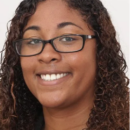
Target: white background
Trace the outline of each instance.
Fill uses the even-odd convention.
[[[107,9],[111,17],[113,23],[116,29],[117,33],[117,38],[121,45],[123,53],[124,53],[126,61],[127,61],[128,67],[129,69],[130,67],[130,50],[129,33],[129,27],[130,29],[129,22],[130,21],[129,18],[130,13],[129,6],[129,0],[100,0],[102,1],[104,5]],[[0,49],[1,51],[6,38],[7,26],[8,21],[13,17],[15,10],[18,5],[22,0],[0,0]],[[127,72],[127,75],[130,75],[130,70],[128,74]]]

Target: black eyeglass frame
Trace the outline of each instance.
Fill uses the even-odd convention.
[[[75,34],[67,34],[69,35],[64,35],[53,38],[49,40],[44,40],[36,38],[38,40],[42,41],[43,45],[43,46],[40,52],[36,54],[30,55],[23,55],[19,54],[19,53],[16,47],[16,43],[23,40],[34,39],[32,38],[22,39],[14,41],[13,44],[16,52],[19,56],[24,57],[28,57],[37,55],[41,53],[42,53],[43,50],[46,44],[49,43],[51,44],[53,48],[56,52],[65,53],[72,53],[80,51],[84,48],[86,38],[87,39],[91,39],[96,38],[96,35],[89,35]],[[83,44],[81,49],[74,51],[67,52],[59,51],[56,49],[53,43],[54,40],[60,37],[64,37],[62,36],[81,36],[83,40]]]

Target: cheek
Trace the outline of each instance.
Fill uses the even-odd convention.
[[[95,44],[91,44],[95,46],[92,46],[88,47],[88,46],[81,51],[79,52],[73,53],[67,57],[65,57],[65,59],[71,68],[71,69],[73,73],[74,79],[73,77],[74,81],[73,83],[72,81],[73,86],[75,86],[79,91],[79,88],[82,92],[86,89],[87,90],[89,86],[94,86],[96,73],[96,49]]]
[[[35,74],[35,67],[36,61],[31,57],[21,57],[20,61],[21,63],[22,71],[24,79],[26,83],[30,90],[33,88],[29,86],[33,86],[31,84],[33,80],[35,77],[34,72]]]
[[[96,54],[95,50],[90,50],[92,51],[82,51],[70,54],[69,53],[67,57],[67,53],[64,57],[64,61],[66,61],[66,63],[70,66],[72,70],[77,71],[84,71],[84,73],[86,69],[87,70],[89,71],[91,69],[95,70],[96,66]]]
[[[88,96],[87,98],[88,93],[93,95],[95,86],[96,67],[96,55],[95,51],[91,49],[91,51],[86,51],[86,50],[70,54],[66,54],[68,55],[64,56],[64,59],[70,68],[71,68],[72,72],[72,79],[70,83],[69,81],[69,86],[67,91],[67,95],[69,95],[69,99],[72,99],[70,100],[75,101],[81,98],[86,98],[87,100]]]
[[[22,71],[24,76],[27,76],[24,74],[28,74],[27,75],[34,72],[33,68],[35,67],[35,61],[30,57],[21,57],[20,61],[21,63]]]

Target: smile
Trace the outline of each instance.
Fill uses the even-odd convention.
[[[64,77],[68,75],[68,73],[62,73],[60,74],[41,74],[40,76],[42,80],[49,81],[56,80]]]

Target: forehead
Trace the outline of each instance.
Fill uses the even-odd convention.
[[[80,19],[81,17],[79,12],[67,6],[67,3],[61,0],[46,0],[48,1],[40,2],[39,3],[37,7],[36,11],[34,15],[34,16],[38,15],[37,16],[39,15],[47,19],[51,17],[51,18],[55,20],[56,19],[72,18],[73,19],[74,17],[78,16],[77,18],[79,18],[80,15]],[[73,14],[73,18],[72,17]]]
[[[25,28],[23,29],[25,30],[31,26],[36,26],[40,27],[41,33],[48,36],[48,38],[52,36],[53,34],[53,36],[57,35],[61,35],[59,31],[59,30],[63,32],[63,30],[64,28],[64,32],[72,33],[89,34],[93,34],[93,31],[89,29],[88,24],[84,21],[82,16],[81,16],[80,12],[69,7],[68,7],[67,3],[61,0],[46,0],[48,1],[43,1],[38,3],[35,13],[32,15],[27,24]],[[61,23],[72,23],[78,26],[78,28],[75,27],[77,26],[62,26],[63,28],[62,30],[62,28],[58,29],[57,26]],[[80,33],[79,30],[80,27],[80,29],[82,28],[83,30],[80,30]]]
[[[36,12],[31,17],[29,21],[28,22],[27,26],[30,25],[28,26],[36,24],[43,26],[43,25],[51,27],[56,24],[64,22],[74,22],[78,24],[85,25],[86,25],[86,24],[83,19],[79,12],[76,10],[72,9],[67,6],[67,3],[61,0],[46,0],[48,1],[39,2],[38,6],[37,4]]]

